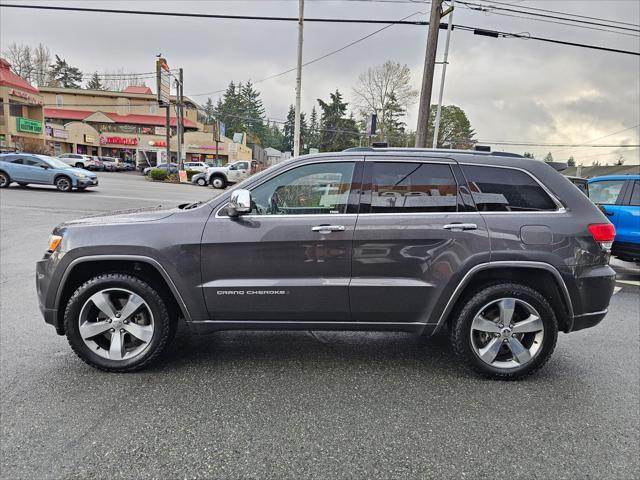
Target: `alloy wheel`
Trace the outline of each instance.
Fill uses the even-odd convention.
[[[9,180],[6,174],[2,173],[0,173],[0,188],[4,188],[4,187],[8,186]]]
[[[70,190],[71,188],[71,184],[69,180],[65,177],[60,177],[56,182],[56,186],[58,190],[63,191],[65,192]]]
[[[538,311],[528,303],[516,298],[502,298],[490,302],[481,308],[474,317],[471,327],[471,344],[476,355],[484,362],[493,367],[501,369],[509,369],[521,367],[531,362],[542,347],[544,335],[544,324]]]
[[[79,321],[79,332],[82,339],[92,352],[106,359],[117,361],[129,360],[142,354],[148,347],[153,337],[154,331],[154,318],[149,306],[142,297],[129,290],[118,288],[110,288],[96,292],[85,303],[80,312]]]
[[[224,186],[224,182],[222,178],[217,177],[213,179],[212,179],[211,183],[213,187],[217,189],[222,189]]]

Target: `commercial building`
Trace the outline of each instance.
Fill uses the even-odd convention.
[[[40,92],[44,99],[45,137],[55,155],[66,152],[117,157],[128,160],[136,160],[139,165],[161,163],[166,161],[166,110],[158,107],[157,98],[148,87],[131,86],[121,92],[47,87],[41,87]],[[214,161],[217,152],[220,164],[236,160],[251,159],[251,150],[245,145],[236,143],[224,136],[216,146],[212,133],[205,132],[202,124],[198,123],[197,106],[187,98],[185,108],[183,148],[189,161]],[[177,161],[176,117],[174,110],[170,116],[170,138],[171,161]]]
[[[44,122],[43,111],[43,99],[38,89],[30,84],[10,70],[11,65],[5,60],[0,57],[0,149],[29,149],[35,151],[44,151],[43,126]]]

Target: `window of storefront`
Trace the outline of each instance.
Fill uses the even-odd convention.
[[[23,105],[17,102],[10,100],[9,103],[10,116],[15,117],[22,117],[23,115]]]
[[[59,108],[64,106],[63,96],[61,95],[56,95],[56,106],[59,107]]]
[[[3,116],[4,116],[4,102],[3,98],[0,98],[0,117]]]

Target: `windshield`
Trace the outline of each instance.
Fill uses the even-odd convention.
[[[54,168],[58,168],[65,169],[71,168],[70,165],[69,165],[62,161],[57,158],[41,155],[38,156],[38,157]]]

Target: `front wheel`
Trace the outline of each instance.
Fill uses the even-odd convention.
[[[226,187],[227,183],[225,178],[221,176],[217,175],[211,178],[210,182],[213,187],[217,189],[223,189]]]
[[[65,176],[61,176],[56,179],[55,184],[56,188],[60,191],[65,192],[70,192],[72,189],[72,184],[71,180],[67,177]]]
[[[464,360],[467,365],[480,374],[497,379],[517,379],[533,373],[542,367],[549,359],[556,345],[558,331],[557,320],[553,309],[549,303],[539,292],[521,284],[511,283],[504,283],[485,287],[466,301],[454,316],[451,331],[451,339],[454,350]]]
[[[197,185],[200,186],[206,186],[206,179],[201,177],[196,180]]]
[[[89,280],[76,290],[67,304],[64,316],[66,334],[69,344],[77,355],[89,365],[102,370],[114,372],[129,372],[145,368],[160,355],[168,343],[172,330],[172,323],[166,305],[160,295],[150,284],[139,278],[127,274],[114,273],[97,276]]]
[[[78,168],[84,169],[85,167],[85,165],[81,162],[77,162],[76,164],[75,162],[75,167]]]

